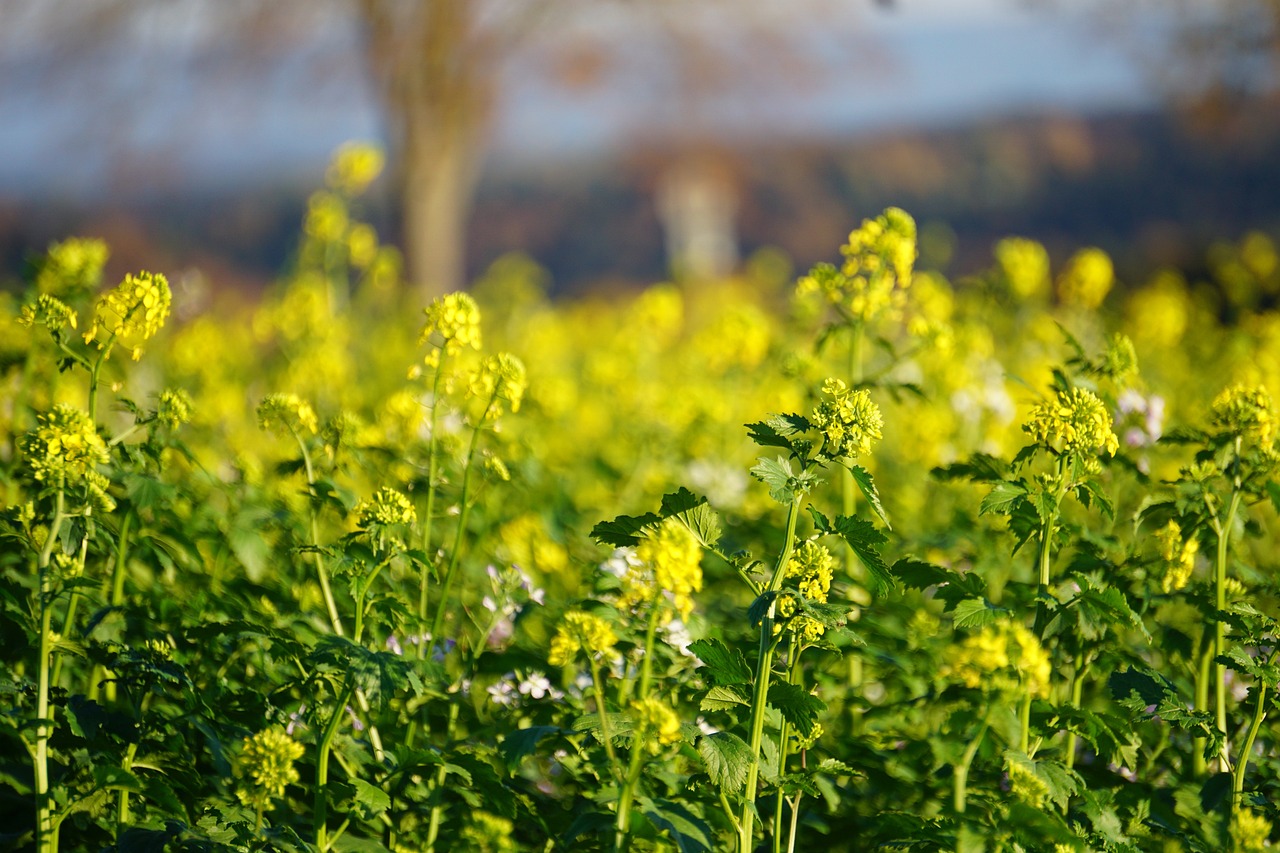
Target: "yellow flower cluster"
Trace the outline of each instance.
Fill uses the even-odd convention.
[[[1000,240],[995,246],[994,253],[998,266],[1011,293],[1019,300],[1039,299],[1047,295],[1050,278],[1050,259],[1042,243],[1025,238],[1011,237]]]
[[[318,421],[312,406],[294,393],[277,393],[266,396],[257,408],[257,418],[260,429],[280,434],[301,433],[314,434],[318,432]]]
[[[424,310],[426,320],[420,334],[420,343],[431,342],[452,356],[466,347],[477,349],[481,347],[480,313],[478,305],[469,294],[457,292],[436,299]],[[433,352],[428,358],[428,365],[435,366],[432,357],[439,355]]]
[[[398,490],[388,487],[382,487],[375,492],[371,499],[361,502],[355,507],[360,529],[367,529],[375,525],[412,524],[416,522],[416,511],[409,498]]]
[[[653,754],[658,754],[665,747],[679,742],[681,738],[679,719],[672,708],[654,696],[650,696],[631,704],[631,710],[635,718],[635,727],[643,741],[644,749]]]
[[[693,594],[702,589],[701,546],[691,531],[676,518],[668,517],[635,548],[640,565],[631,565],[623,579],[623,592],[619,602],[619,607],[650,606],[658,602],[661,593],[666,592],[672,596],[673,606],[682,619],[687,619],[693,609]]]
[[[287,786],[299,780],[299,775],[293,764],[304,755],[304,746],[292,739],[280,728],[274,727],[244,739],[236,765],[236,776],[241,781],[236,793],[243,804],[257,808],[265,808],[270,802],[283,796]]]
[[[518,411],[527,385],[526,371],[522,360],[509,353],[500,353],[486,357],[473,375],[469,390],[471,395],[486,402],[492,399],[507,401],[513,413]],[[500,413],[500,408],[495,406],[489,409],[489,418],[496,418]]]
[[[1048,797],[1049,789],[1046,781],[1036,774],[1034,766],[1016,760],[1006,762],[1006,768],[1009,779],[1011,791],[1016,798],[1037,809],[1043,808]]]
[[[1162,558],[1166,566],[1165,572],[1161,580],[1162,591],[1167,594],[1183,589],[1189,581],[1195,565],[1195,559],[1199,549],[1199,541],[1193,537],[1184,541],[1181,528],[1176,521],[1170,520],[1165,526],[1155,533]]]
[[[171,430],[175,430],[180,426],[190,421],[192,413],[193,403],[191,397],[185,389],[167,389],[160,394],[156,412],[156,418],[158,422]]]
[[[380,148],[373,144],[361,142],[349,142],[340,146],[334,154],[326,173],[326,182],[333,188],[350,196],[361,194],[379,175],[383,170],[385,158]]]
[[[166,278],[161,274],[142,272],[137,275],[128,274],[120,285],[101,296],[97,304],[93,323],[83,336],[86,344],[97,340],[100,349],[108,347],[115,341],[131,349],[133,360],[140,359],[143,344],[158,332],[169,315],[171,300],[171,292]],[[103,333],[108,337],[104,342],[100,337]]]
[[[819,264],[796,284],[799,294],[819,293],[830,303],[840,305],[855,318],[865,322],[901,308],[904,289],[910,286],[917,251],[916,245],[917,229],[913,218],[900,208],[888,208],[878,217],[866,220],[851,233],[841,252],[845,260],[839,269],[829,264]]]
[[[559,576],[568,565],[569,554],[565,547],[550,536],[540,518],[532,513],[525,513],[507,522],[499,529],[498,538],[502,545],[502,554],[506,560],[527,570],[536,571],[548,576]]]
[[[21,441],[21,448],[26,464],[36,480],[54,485],[68,484],[88,478],[96,480],[95,466],[109,461],[107,447],[87,413],[69,404],[58,404],[50,411],[39,416],[36,429],[26,434]]]
[[[829,550],[819,543],[808,540],[795,549],[787,565],[784,579],[789,583],[793,583],[799,593],[812,601],[827,602],[835,561]],[[800,616],[792,622],[791,627],[805,642],[816,642],[826,631],[821,623],[806,616]],[[789,610],[784,616],[790,616],[795,610],[795,602],[788,597],[780,601],[780,611]]]
[[[1075,253],[1069,260],[1059,276],[1057,283],[1058,295],[1063,304],[1090,310],[1100,306],[1110,291],[1114,282],[1114,269],[1110,257],[1099,248],[1086,248]]]
[[[110,253],[104,240],[88,238],[71,238],[51,246],[36,276],[36,288],[42,293],[68,296],[95,291],[100,283],[102,270]]]
[[[1253,811],[1243,808],[1238,808],[1234,811],[1230,827],[1232,846],[1232,853],[1261,853],[1272,846],[1269,841],[1272,829],[1272,823]]]
[[[1214,426],[1228,433],[1242,437],[1245,441],[1263,448],[1269,448],[1275,440],[1277,423],[1270,394],[1261,386],[1234,385],[1224,390],[1216,397],[1211,406],[1211,421]]]
[[[347,231],[349,219],[346,203],[337,195],[327,192],[317,192],[312,194],[308,200],[308,208],[304,222],[304,230],[308,236],[322,243],[333,243],[342,239]]]
[[[990,692],[1047,694],[1051,671],[1048,654],[1034,634],[1020,623],[1006,621],[983,627],[980,631],[947,648],[947,661],[942,670],[943,677],[957,680],[966,686]]]
[[[831,378],[825,381],[822,388],[823,394],[830,398],[820,403],[808,419],[823,436],[823,452],[831,459],[852,459],[871,452],[872,441],[882,439],[883,419],[879,408],[871,399],[867,389],[850,390],[842,380]]]
[[[459,849],[491,853],[517,853],[519,848],[513,836],[514,825],[511,820],[483,811],[472,811],[470,815],[470,823],[461,831]]]
[[[1108,340],[1108,344],[1099,366],[1101,374],[1116,382],[1121,383],[1138,373],[1139,367],[1136,351],[1132,339],[1122,333],[1114,333]]]
[[[43,325],[51,331],[58,331],[67,326],[76,328],[78,321],[76,311],[56,297],[43,293],[37,297],[35,302],[24,305],[16,322],[24,326]]]
[[[1038,444],[1061,452],[1086,456],[1102,452],[1113,456],[1118,449],[1118,439],[1112,427],[1112,419],[1103,402],[1094,393],[1084,389],[1074,388],[1068,391],[1059,392],[1055,399],[1038,405],[1032,410],[1031,420],[1022,427]]]
[[[551,642],[548,662],[554,666],[564,666],[574,661],[580,652],[585,652],[589,657],[614,658],[617,637],[611,626],[600,617],[583,611],[575,610],[566,613]]]

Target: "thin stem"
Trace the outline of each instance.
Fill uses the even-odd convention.
[[[60,483],[56,496],[55,513],[38,560],[39,586],[37,601],[40,617],[40,631],[38,651],[37,678],[36,739],[34,767],[37,827],[36,831],[38,853],[50,853],[56,849],[52,802],[49,795],[48,748],[52,719],[49,701],[50,676],[52,600],[53,596],[49,570],[53,549],[66,516],[64,491]]]
[[[314,797],[314,830],[317,849],[322,853],[328,850],[331,845],[327,829],[328,805],[326,789],[332,743],[349,699],[353,691],[353,684],[349,678],[344,681],[343,687],[338,695],[333,712],[324,730],[318,747],[317,760],[317,772]]]
[[[477,450],[479,437],[488,414],[497,399],[498,393],[496,389],[489,399],[473,431],[464,467],[459,519],[444,578],[441,584],[440,597],[432,624],[429,643],[438,641],[444,624],[449,597],[459,564],[462,543],[464,538],[470,507],[470,489],[474,458]]]
[[[593,690],[601,727],[601,735],[604,745],[615,779],[622,780],[622,774],[613,745],[611,727],[606,706],[600,667],[593,654],[589,661],[593,685]]]
[[[426,845],[426,853],[434,853],[442,818],[443,809],[442,800],[445,781],[447,777],[447,766],[443,761],[436,772],[435,785],[432,792],[432,801]],[[450,704],[450,714],[447,726],[447,732],[451,734],[456,724],[459,712],[459,704],[455,702]]]
[[[956,765],[953,783],[953,803],[956,813],[964,813],[967,802],[967,779],[972,764],[988,726],[990,714],[988,710],[988,715],[983,719],[977,731],[962,755],[960,763]]]
[[[309,529],[313,560],[320,584],[333,631],[339,637],[346,636],[333,594],[327,570],[320,552],[318,513],[313,502],[309,505]],[[305,442],[295,429],[290,425],[290,430],[298,444],[304,464],[309,488],[307,493],[313,497],[316,478],[311,458]]]
[[[96,424],[96,415],[97,397],[101,369],[117,336],[113,332],[105,344],[101,346],[97,357],[90,368],[90,380],[88,394],[88,413],[92,421]],[[86,363],[84,359],[78,359],[82,364]]]
[[[422,550],[429,562],[422,565],[420,571],[420,589],[418,614],[420,624],[425,624],[428,610],[428,595],[430,571],[434,561],[431,556],[430,549],[433,527],[434,500],[437,492],[440,395],[445,362],[447,357],[447,349],[441,348],[432,387],[432,406],[430,422],[430,433],[428,445],[428,472],[426,505],[423,519]],[[418,652],[419,659],[425,658],[427,643],[419,643]]]
[[[74,589],[69,593],[67,606],[60,634],[64,637],[69,636],[73,629],[80,593]],[[58,687],[60,683],[63,664],[65,659],[65,655],[54,655],[52,661],[52,672],[50,683],[53,687]],[[87,535],[81,540],[80,552],[77,559],[77,565],[79,573],[83,573],[86,561],[89,537]]]
[[[776,598],[761,621],[758,659],[755,677],[755,687],[752,704],[751,734],[750,747],[752,757],[748,769],[739,834],[738,847],[739,853],[750,853],[754,836],[755,800],[757,792],[765,712],[774,651],[773,626]],[[780,554],[766,592],[776,593],[780,586],[794,547],[795,531],[803,497],[797,495],[790,504],[784,548]]]
[[[1256,686],[1256,704],[1252,720],[1233,772],[1233,786],[1232,809],[1236,808],[1241,804],[1244,787],[1244,779],[1255,739],[1266,715],[1267,685],[1264,680],[1259,679]],[[1278,653],[1273,651],[1266,666],[1272,666]]]
[[[1071,703],[1073,708],[1079,708],[1081,704],[1084,678],[1087,668],[1084,653],[1080,652],[1076,654],[1071,684]],[[1077,736],[1075,732],[1068,732],[1066,743],[1065,765],[1069,769],[1073,768],[1076,756]]]
[[[777,774],[780,779],[786,772],[786,763],[789,751],[789,723],[784,717],[780,726],[778,754]],[[781,829],[786,801],[779,789],[775,802],[773,834],[773,853],[781,853]],[[800,646],[797,638],[793,636],[788,648],[787,673],[787,682],[793,685],[798,684],[798,669]],[[794,810],[798,810],[801,793],[797,792]]]
[[[1215,525],[1218,541],[1215,580],[1215,602],[1216,610],[1214,628],[1215,675],[1214,680],[1216,725],[1223,738],[1219,762],[1221,772],[1229,772],[1229,743],[1227,739],[1227,721],[1225,687],[1226,665],[1217,661],[1226,652],[1225,625],[1224,616],[1226,608],[1226,577],[1230,538],[1235,516],[1241,500],[1241,491],[1237,488],[1233,488],[1225,519]],[[1237,458],[1239,451],[1239,439],[1237,439]]]
[[[636,785],[639,779],[641,755],[645,748],[639,729],[633,731],[630,764],[619,798],[615,838],[615,850],[625,850],[629,845],[630,813]],[[650,690],[653,648],[658,621],[663,608],[659,601],[650,601],[650,615],[647,627],[637,700],[642,702],[648,697]]]
[[[124,585],[127,563],[128,545],[136,515],[132,510],[126,512],[122,521],[118,537],[116,558],[108,592],[108,603],[110,608],[117,608],[123,603],[124,593]],[[87,693],[90,700],[96,700],[100,689],[100,682],[109,675],[101,664],[95,664],[92,669]],[[116,693],[114,680],[107,685],[107,699],[114,703]]]

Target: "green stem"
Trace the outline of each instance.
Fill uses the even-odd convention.
[[[128,545],[136,515],[131,509],[124,515],[118,537],[117,551],[108,596],[109,606],[114,609],[120,607],[124,598],[124,586],[127,564]],[[100,683],[110,675],[101,664],[95,664],[92,670],[88,687],[88,698],[96,700],[100,688]],[[114,703],[116,696],[116,684],[112,681],[106,685],[107,699]]]
[[[127,789],[123,788],[118,791],[117,808],[117,834],[124,830],[130,819],[130,812],[129,793]],[[139,745],[135,742],[129,744],[121,764],[122,768],[126,771],[130,771]]]
[[[473,431],[464,467],[459,519],[445,575],[440,587],[440,596],[432,626],[428,643],[439,642],[447,611],[448,600],[460,561],[460,555],[470,508],[470,490],[474,459],[478,445],[478,440],[489,411],[497,400],[497,393],[496,389],[489,399]]]
[[[629,846],[630,814],[636,786],[638,782],[640,770],[640,759],[645,747],[640,731],[634,731],[633,735],[629,768],[619,798],[615,837],[615,850],[625,850]],[[653,649],[657,626],[663,607],[659,600],[650,601],[650,617],[647,625],[637,700],[642,702],[649,696],[651,677]]]
[[[1231,532],[1242,495],[1238,488],[1233,488],[1225,520],[1216,525],[1218,540],[1215,581],[1215,603],[1216,607],[1214,641],[1215,669],[1214,687],[1215,697],[1216,725],[1223,738],[1221,752],[1219,758],[1220,772],[1229,772],[1229,746],[1227,738],[1227,718],[1225,694],[1226,665],[1216,660],[1225,654],[1226,646],[1224,617],[1226,608],[1226,575]]]
[[[1019,716],[1020,726],[1020,735],[1019,746],[1021,751],[1025,754],[1030,755],[1030,715],[1032,700],[1031,690],[1026,690],[1020,706]]]
[[[1213,656],[1213,646],[1208,631],[1203,631],[1201,641],[1201,650],[1199,655],[1195,685],[1195,708],[1200,711],[1207,710],[1209,702],[1210,673]],[[1205,737],[1195,737],[1194,742],[1193,771],[1197,777],[1203,777],[1207,771],[1205,755]]]
[[[68,596],[67,608],[63,620],[61,632],[62,637],[68,637],[73,629],[80,594],[74,590]],[[52,674],[50,680],[51,686],[57,688],[60,684],[63,664],[65,659],[65,655],[54,655],[52,662]],[[87,534],[81,541],[80,552],[78,556],[78,570],[82,575],[85,565],[89,538]]]
[[[53,597],[49,570],[53,549],[66,516],[64,491],[60,483],[56,496],[55,513],[38,560],[39,586],[37,601],[40,617],[40,632],[38,649],[37,676],[36,739],[34,766],[36,809],[36,838],[38,853],[51,853],[56,847],[52,804],[49,793],[48,756],[48,742],[51,732],[52,716],[49,703],[50,683],[50,660],[52,652],[51,626]]]
[[[90,368],[90,380],[88,394],[88,411],[91,421],[96,422],[96,416],[97,398],[101,369],[107,357],[116,338],[117,334],[113,333],[101,348],[97,357]],[[83,358],[80,363],[84,363]]]
[[[1248,763],[1256,737],[1266,715],[1267,685],[1264,680],[1259,679],[1256,685],[1256,704],[1253,717],[1243,745],[1237,759],[1233,774],[1233,786],[1232,809],[1236,808],[1241,804],[1244,787],[1244,779]],[[1274,664],[1278,652],[1273,651],[1267,663],[1268,668]]]
[[[322,734],[317,753],[317,772],[314,797],[314,830],[317,850],[324,853],[331,847],[327,829],[328,807],[326,787],[328,780],[329,762],[333,741],[343,714],[353,691],[353,685],[349,678],[344,683],[335,703],[334,710]]]
[[[447,351],[443,347],[440,351],[432,388],[432,406],[430,422],[430,434],[428,446],[428,470],[426,503],[424,516],[422,520],[423,528],[421,547],[427,561],[421,566],[418,615],[420,624],[425,624],[427,618],[430,569],[434,563],[430,551],[433,528],[434,503],[437,492],[440,395]],[[418,659],[424,659],[427,651],[427,643],[418,643]]]
[[[1084,678],[1087,667],[1083,651],[1076,655],[1071,684],[1071,701],[1072,707],[1078,709],[1081,704]],[[1076,756],[1077,736],[1075,732],[1067,732],[1065,763],[1068,769],[1073,768]]]
[[[353,633],[353,640],[356,644],[360,644],[364,627],[365,600],[373,583],[384,568],[388,565],[394,554],[392,554],[381,560],[368,576],[363,579],[358,587],[356,598],[355,623]]]
[[[775,802],[773,837],[773,853],[781,853],[782,824],[786,801],[779,789]],[[783,717],[779,735],[777,774],[780,779],[786,772],[786,763],[789,751],[789,722]],[[787,675],[787,683],[794,685],[798,683],[798,666],[800,649],[798,638],[793,636],[788,648]],[[801,794],[797,791],[793,814],[798,810]]]
[[[443,760],[436,774],[435,783],[432,793],[432,801],[426,845],[426,853],[434,853],[436,842],[438,838],[443,812],[443,805],[442,800],[445,781],[447,777],[447,766]],[[450,704],[450,713],[446,732],[451,736],[457,721],[460,707],[456,701]]]
[[[962,755],[960,763],[956,765],[953,783],[953,803],[955,811],[960,815],[965,812],[967,801],[967,779],[972,764],[987,729],[990,713],[984,719]]]
[[[602,739],[615,779],[621,781],[622,774],[613,745],[611,727],[606,706],[600,667],[593,654],[589,661],[592,678],[594,695],[600,722]]]
[[[750,853],[754,836],[755,800],[758,788],[761,744],[774,649],[773,624],[776,598],[761,621],[759,647],[752,707],[750,751],[752,760],[749,765],[739,831],[738,853]],[[803,498],[797,495],[790,504],[785,541],[766,592],[775,594],[780,586],[793,550],[796,526]]]
[[[318,512],[313,502],[309,502],[309,529],[313,560],[334,634],[340,637],[346,636],[336,604],[327,570],[320,552]],[[289,427],[299,447],[304,464],[309,488],[307,493],[313,498],[316,479],[311,458],[305,442],[295,429]]]

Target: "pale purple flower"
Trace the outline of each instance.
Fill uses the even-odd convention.
[[[551,694],[551,684],[549,680],[542,672],[534,671],[518,684],[519,692],[534,699],[541,699]]]
[[[295,730],[306,728],[306,724],[303,721],[303,715],[307,707],[305,703],[289,715],[289,721],[286,727],[286,734],[292,736]]]
[[[394,634],[388,636],[386,642],[386,646],[388,650],[397,655],[403,655],[403,648],[398,638]]]
[[[490,697],[490,701],[499,706],[508,707],[514,704],[517,698],[516,687],[514,682],[515,674],[511,672],[506,674],[498,681],[488,687],[486,691]]]
[[[359,732],[363,731],[365,727],[363,722],[351,706],[347,705],[345,708],[351,719],[351,724],[354,731]]]

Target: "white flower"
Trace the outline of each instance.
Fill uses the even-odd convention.
[[[521,694],[529,696],[534,699],[541,699],[549,695],[551,691],[551,684],[548,678],[541,672],[534,672],[530,673],[519,685],[518,689]]]

